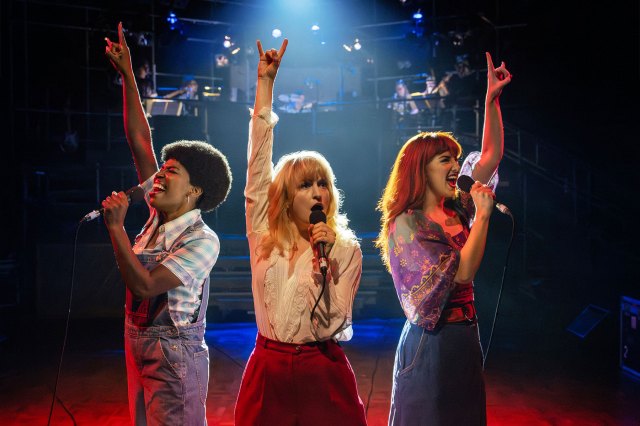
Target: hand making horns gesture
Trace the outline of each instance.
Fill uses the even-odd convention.
[[[118,23],[118,42],[112,42],[108,37],[104,37],[107,44],[105,48],[105,54],[110,60],[115,69],[122,74],[132,70],[130,51],[123,33],[122,22]]]
[[[490,53],[486,52],[487,66],[487,92],[486,101],[489,102],[499,97],[504,87],[511,82],[512,76],[508,70],[507,70],[504,62],[497,68],[495,68],[491,57]]]
[[[284,39],[280,48],[277,52],[275,49],[270,49],[264,52],[260,40],[257,40],[257,47],[259,55],[258,74],[258,79],[264,78],[274,80],[288,44],[288,39]]]

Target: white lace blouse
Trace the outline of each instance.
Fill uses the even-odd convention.
[[[267,191],[273,177],[272,150],[273,144],[273,129],[279,118],[268,108],[264,108],[257,114],[252,115],[249,131],[247,180],[245,189],[247,238],[249,242],[252,277],[252,289],[257,326],[261,335],[274,340],[292,343],[303,343],[330,339],[349,340],[353,334],[351,326],[353,301],[360,282],[362,263],[362,254],[359,245],[336,242],[329,253],[329,271],[324,295],[315,312],[313,322],[310,318],[310,313],[321,290],[322,276],[314,265],[313,252],[309,247],[302,253],[289,273],[289,252],[279,254],[275,248],[268,259],[261,258],[258,253],[261,237],[268,232],[267,210],[268,206]]]

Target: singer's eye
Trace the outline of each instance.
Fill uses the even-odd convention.
[[[318,180],[318,186],[325,188],[328,186],[327,181],[323,179],[319,179],[321,180]]]
[[[312,182],[310,181],[304,181],[300,184],[300,188],[310,188],[312,186]]]

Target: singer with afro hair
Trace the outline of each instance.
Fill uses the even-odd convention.
[[[158,168],[152,144],[151,130],[142,106],[131,64],[131,55],[124,36],[122,24],[118,25],[118,43],[106,38],[106,56],[122,77],[124,122],[127,139],[150,213],[149,218],[132,246],[124,227],[124,221],[129,203],[125,193],[113,193],[103,201],[105,223],[111,239],[116,259],[126,290],[125,317],[125,351],[130,415],[133,425],[161,424],[182,425],[206,425],[206,399],[209,375],[209,351],[204,339],[206,313],[209,296],[210,273],[221,250],[217,234],[204,223],[201,212],[214,210],[225,200],[229,192],[232,179],[227,159],[219,150],[204,142],[183,140],[169,144],[162,149],[162,167]]]

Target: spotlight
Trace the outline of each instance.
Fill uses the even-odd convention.
[[[311,27],[311,31],[315,33],[316,32],[320,30],[320,29],[319,25],[315,24],[314,23]]]
[[[422,14],[420,9],[418,9],[418,11],[413,14],[413,19],[418,20],[418,21],[423,19],[423,14]]]
[[[173,11],[170,11],[166,19],[169,24],[170,28],[172,31],[175,30],[178,22],[178,19],[176,15]]]
[[[272,30],[272,37],[277,38],[281,37],[282,35],[282,31],[280,29],[276,28]]]
[[[343,48],[348,52],[351,52],[352,51],[352,47],[346,44],[343,44]]]
[[[231,51],[232,56],[233,55],[234,55],[238,53],[241,49],[240,47],[237,47],[235,48]]]
[[[358,41],[360,40],[356,38],[353,45],[353,49],[358,50],[360,50],[362,47],[361,43]]]
[[[223,43],[223,46],[228,49],[229,48],[233,45],[232,40],[231,42],[231,37],[227,35],[225,35]]]

